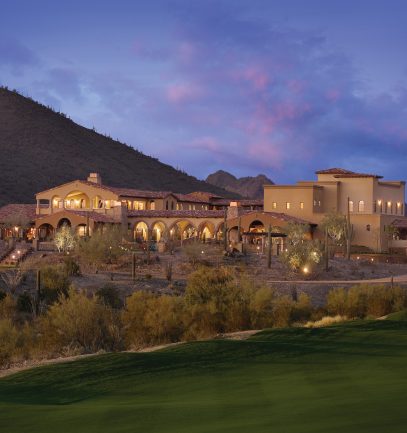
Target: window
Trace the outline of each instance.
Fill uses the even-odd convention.
[[[392,203],[393,202],[389,201],[388,200],[387,205],[386,213],[392,213]]]
[[[396,213],[402,214],[402,206],[401,202],[397,202],[397,209]]]
[[[376,213],[377,211],[377,203],[375,200],[373,203],[373,212]]]
[[[352,212],[354,211],[354,205],[353,201],[349,201],[348,204],[349,202],[349,211]]]
[[[367,224],[366,226],[366,230],[369,231],[371,230],[371,228],[370,224]]]
[[[168,201],[165,202],[166,210],[170,209],[169,208],[169,204]]]
[[[317,205],[317,201],[315,199],[313,202],[314,207],[318,206]]]
[[[152,200],[150,202],[150,208],[151,210],[155,210],[155,202],[156,201]]]
[[[291,203],[290,202],[286,202],[286,208],[288,211],[291,207]]]
[[[377,205],[378,203],[378,209],[379,213],[382,213],[383,211],[383,207],[382,200],[378,200]]]
[[[141,201],[134,201],[133,204],[133,209],[136,210],[144,210],[145,208],[145,203]]]
[[[277,202],[272,202],[272,208],[275,209],[277,208]]]
[[[321,207],[321,200],[319,200],[318,203],[318,207]]]
[[[303,211],[304,207],[304,202],[300,202],[300,209],[302,209]]]
[[[358,211],[360,212],[364,212],[365,210],[365,203],[362,199],[361,201],[359,201],[358,207]]]
[[[171,209],[174,210],[174,202],[171,202]]]

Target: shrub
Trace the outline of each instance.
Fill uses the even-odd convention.
[[[120,295],[119,290],[114,286],[110,285],[106,285],[100,289],[96,292],[96,296],[103,304],[108,306],[114,309],[119,309],[123,307],[123,301]]]
[[[304,326],[308,328],[316,328],[328,326],[346,321],[347,320],[348,320],[346,316],[337,315],[335,316],[325,316],[320,319],[321,320],[315,321],[311,321],[307,322]]]
[[[56,303],[52,305],[43,319],[42,327],[45,343],[59,352],[66,353],[88,353],[95,352],[99,350],[116,350],[122,347],[120,335],[120,322],[117,315],[114,314],[111,309],[106,306],[99,303],[96,297],[89,298],[83,293],[70,289],[68,297],[61,295]]]
[[[55,266],[50,266],[44,267],[41,271],[41,299],[48,305],[56,302],[61,295],[67,296],[69,287],[69,280],[65,272],[64,268],[59,265]]]
[[[123,321],[125,332],[126,341],[129,346],[133,348],[140,348],[152,344],[158,344],[178,341],[181,337],[184,331],[183,322],[183,305],[182,298],[165,295],[160,296],[142,292],[137,292],[126,299],[126,308],[123,314]]]
[[[64,269],[65,275],[69,277],[72,276],[79,276],[81,275],[80,268],[79,264],[71,257],[66,257],[64,260]]]
[[[0,319],[9,319],[14,320],[16,319],[17,307],[15,299],[9,294],[7,294],[0,302]]]
[[[21,339],[20,334],[18,330],[15,326],[10,319],[0,319],[0,342],[1,340],[0,349],[0,367],[8,367],[13,358],[15,358],[17,352],[21,344]]]
[[[337,315],[362,318],[370,316],[377,317],[383,316],[393,312],[399,311],[406,307],[407,303],[406,291],[398,287],[391,287],[376,285],[360,285],[352,287],[347,291],[343,289],[334,289],[329,292],[327,300],[327,309],[330,314]]]
[[[259,329],[270,327],[273,325],[273,300],[275,295],[273,290],[268,288],[261,288],[256,290],[251,299],[250,305],[251,319],[252,324],[254,328]]]
[[[289,325],[291,320],[292,313],[294,309],[294,301],[289,296],[285,295],[285,296],[278,297],[273,300],[273,306],[272,310],[273,318],[273,327],[285,327]]]
[[[28,313],[33,313],[34,309],[34,301],[32,297],[29,293],[25,291],[25,292],[19,295],[17,299],[16,307],[19,312]]]

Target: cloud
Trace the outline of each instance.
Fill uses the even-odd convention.
[[[3,67],[9,68],[14,74],[21,74],[28,67],[36,66],[40,63],[39,59],[35,53],[22,43],[15,39],[4,38],[0,38],[0,68]]]

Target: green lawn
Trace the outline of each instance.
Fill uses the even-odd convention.
[[[283,329],[263,332],[246,341],[215,341],[192,343],[154,353],[101,355],[75,362],[33,369],[0,380],[0,431],[5,433],[46,432],[66,433],[99,432],[232,433],[285,433],[296,432],[329,433],[342,432],[391,433],[407,431],[407,317],[400,313],[391,320],[371,322],[357,322],[321,329]]]

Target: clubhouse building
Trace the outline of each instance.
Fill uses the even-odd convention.
[[[313,181],[300,181],[293,185],[264,185],[264,200],[229,199],[207,192],[196,192],[188,194],[181,194],[168,191],[148,191],[126,188],[120,188],[104,185],[99,173],[91,173],[86,180],[75,180],[36,194],[36,204],[11,204],[0,208],[1,238],[24,237],[34,242],[38,249],[43,245],[49,245],[58,229],[67,224],[80,236],[92,236],[93,232],[109,225],[120,225],[133,241],[142,243],[148,240],[160,244],[163,250],[169,240],[182,242],[187,239],[196,238],[207,241],[219,241],[222,237],[226,226],[229,241],[233,244],[240,239],[247,244],[264,245],[265,234],[271,225],[273,232],[273,246],[275,255],[284,247],[284,226],[291,221],[307,224],[310,238],[323,238],[318,226],[325,215],[330,212],[347,213],[348,205],[354,230],[352,244],[365,247],[375,251],[387,251],[392,248],[407,251],[407,219],[405,215],[405,181],[383,181],[380,176],[353,172],[336,168],[317,172],[317,179]],[[397,239],[390,239],[385,229],[391,225],[398,229]]]

